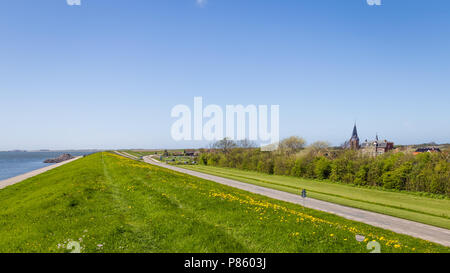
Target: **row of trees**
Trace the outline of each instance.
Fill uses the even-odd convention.
[[[408,153],[388,153],[375,157],[365,156],[357,151],[335,149],[331,149],[326,142],[316,142],[306,148],[304,139],[292,137],[281,142],[278,150],[271,152],[263,152],[257,148],[240,147],[236,143],[230,146],[228,142],[226,149],[219,145],[214,146],[219,148],[200,154],[199,163],[206,165],[236,168],[246,170],[250,170],[270,174],[284,175],[340,182],[364,186],[377,186],[391,189],[426,192],[438,194],[444,194],[450,196],[450,162],[448,152],[436,153],[426,153],[415,155]]]

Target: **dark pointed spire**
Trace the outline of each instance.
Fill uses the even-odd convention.
[[[352,138],[353,139],[357,140],[356,139],[360,140],[359,139],[358,134],[357,131],[356,121],[353,129]]]
[[[359,139],[357,130],[356,121],[353,130],[352,136],[349,142],[350,144],[350,148],[354,150],[358,150],[360,147],[359,143]]]

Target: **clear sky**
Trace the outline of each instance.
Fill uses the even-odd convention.
[[[280,128],[282,137],[297,135],[305,137],[307,141],[325,140],[337,145],[350,138],[354,122],[358,123],[360,139],[373,138],[376,134],[400,144],[431,142],[450,142],[450,0],[382,0],[382,6],[370,6],[363,0],[210,0],[200,5],[194,0],[81,0],[81,6],[68,6],[65,0],[4,0],[0,9],[0,150],[18,149],[119,148],[176,148],[190,146],[200,147],[206,143],[174,142],[170,134],[170,127],[175,120],[170,115],[171,108],[178,104],[193,105],[193,96],[203,96],[204,104],[257,104],[280,104]]]

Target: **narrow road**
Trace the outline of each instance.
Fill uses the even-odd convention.
[[[266,196],[272,198],[297,204],[310,208],[334,214],[344,218],[360,222],[392,231],[397,233],[409,235],[418,238],[437,243],[445,246],[450,247],[450,230],[445,229],[381,214],[344,206],[332,203],[309,198],[303,199],[298,195],[254,185],[238,181],[207,174],[185,169],[159,162],[149,156],[143,158],[144,162],[179,172],[236,188],[250,192]]]
[[[41,174],[45,172],[61,166],[74,161],[82,157],[74,157],[76,158],[59,163],[54,164],[46,167],[29,172],[15,177],[0,181],[0,189],[2,189],[8,186],[10,186],[23,181],[34,176]]]
[[[115,151],[113,152],[121,156],[129,158],[135,160],[139,160],[139,158],[126,152],[123,152]]]

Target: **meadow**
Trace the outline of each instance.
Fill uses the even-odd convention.
[[[181,153],[185,151],[182,149],[176,149],[172,150],[125,150],[126,153],[130,154],[139,158],[145,156],[153,155],[157,154],[160,155],[164,153],[164,151],[167,151],[171,153],[172,153],[176,152]]]
[[[353,185],[308,179],[295,177],[265,174],[257,172],[240,170],[232,168],[218,167],[199,165],[193,166],[179,166],[181,167],[214,175],[288,192],[298,194],[300,193],[302,189],[306,189],[309,197],[321,200],[389,215],[449,229],[450,229],[450,199],[446,198],[432,198],[409,192],[388,191],[388,190],[363,187],[358,187]]]
[[[156,153],[161,153],[161,151],[147,151],[131,150],[127,150],[123,152],[125,152],[129,154],[137,157],[140,158],[144,156],[153,155]]]
[[[123,152],[136,157],[140,159],[145,156],[153,155],[157,155],[157,159],[162,162],[164,162],[168,164],[175,165],[195,164],[195,162],[196,158],[190,156],[178,155],[168,155],[164,156],[164,150],[156,151],[149,151],[131,150],[127,150]],[[170,150],[170,153],[176,152],[181,153],[185,150]]]
[[[162,159],[157,159],[159,160],[166,163],[175,165],[188,164],[192,164],[193,160],[191,157],[187,156],[169,156],[165,157],[160,158]]]
[[[67,246],[72,241],[80,242],[81,252],[132,253],[138,252],[189,253],[249,253],[302,253],[306,252],[321,253],[345,252],[350,253],[368,253],[367,244],[373,240],[380,242],[382,253],[419,252],[450,252],[450,248],[349,220],[330,214],[305,208],[297,205],[268,198],[126,158],[106,152],[91,155],[4,189],[0,191],[0,252],[44,252],[56,253],[69,252]],[[356,234],[366,238],[360,242],[355,239]]]

